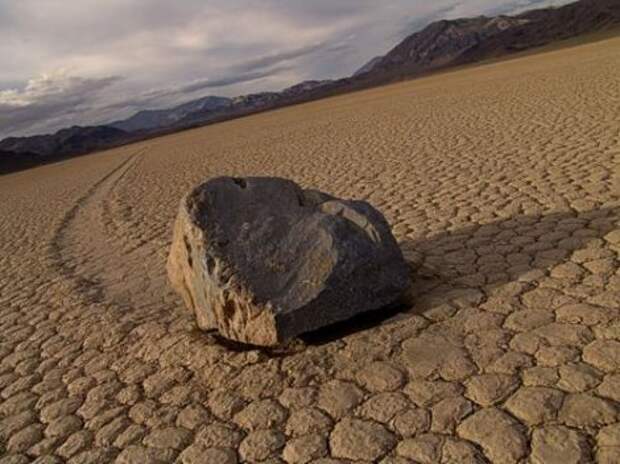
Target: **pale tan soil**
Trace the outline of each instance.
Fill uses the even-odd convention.
[[[479,67],[280,110],[0,177],[0,456],[1,463],[42,462],[203,462],[210,463],[261,462],[512,463],[620,462],[620,194],[617,172],[620,154],[620,39],[615,39]],[[371,317],[317,334],[276,351],[259,351],[228,344],[197,330],[192,318],[166,284],[164,265],[178,199],[193,184],[213,175],[279,175],[346,197],[366,198],[385,213],[416,272],[412,307],[383,321]]]

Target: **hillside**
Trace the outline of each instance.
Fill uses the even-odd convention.
[[[358,75],[366,79],[379,79],[388,75],[413,75],[435,69],[475,62],[480,60],[502,56],[583,34],[617,26],[620,22],[620,3],[616,0],[583,0],[558,8],[548,8],[529,11],[515,16],[479,17],[437,21],[406,38],[384,56],[374,62]]]
[[[94,126],[86,127],[74,126],[59,131],[54,134],[42,135],[27,137],[10,137],[0,141],[0,173],[27,167],[71,155],[77,155],[122,144],[137,139],[135,135],[117,128],[106,126]]]

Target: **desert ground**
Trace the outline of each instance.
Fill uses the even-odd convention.
[[[0,177],[0,463],[107,463],[386,463],[620,463],[620,199],[620,37],[606,40],[451,72],[248,117]],[[221,340],[216,334],[202,332],[166,281],[165,266],[178,201],[189,188],[211,176],[280,175],[339,196],[368,200],[386,215],[412,269],[411,304],[322,330],[275,349],[254,349]]]

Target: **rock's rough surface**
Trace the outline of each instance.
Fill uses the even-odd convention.
[[[367,202],[337,199],[320,192],[302,189],[292,181],[276,178],[236,178],[223,177],[210,180],[196,188],[183,198],[174,228],[173,242],[168,262],[168,275],[173,286],[182,296],[187,306],[195,312],[198,324],[203,329],[217,329],[223,336],[241,342],[269,346],[304,332],[346,319],[358,313],[381,308],[397,300],[409,283],[407,265],[384,217]]]

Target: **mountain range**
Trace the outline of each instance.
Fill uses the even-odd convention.
[[[231,99],[224,97],[208,96],[179,105],[170,109],[154,110],[145,110],[139,112],[127,119],[113,122],[107,125],[127,132],[142,130],[149,130],[172,126],[189,114],[196,112],[215,111],[222,109],[227,108],[232,104]]]
[[[532,10],[513,16],[479,17],[437,21],[430,24],[422,30],[407,37],[385,55],[374,59],[357,73],[358,77],[377,77],[381,75],[414,75],[440,68],[471,63],[486,59],[499,57],[583,34],[602,30],[618,26],[620,22],[620,3],[616,0],[582,0],[562,7]]]
[[[620,0],[581,0],[561,7],[532,10],[513,16],[478,17],[436,21],[407,37],[384,55],[373,58],[351,76],[335,80],[319,80],[305,81],[278,92],[263,92],[231,98],[208,96],[168,109],[141,111],[126,119],[99,126],[84,127],[76,126],[58,131],[54,134],[25,137],[11,137],[0,141],[0,172],[10,171],[61,158],[119,145],[161,134],[221,121],[253,113],[418,76],[435,71],[488,59],[502,57],[517,52],[588,33],[617,28],[620,24]]]

